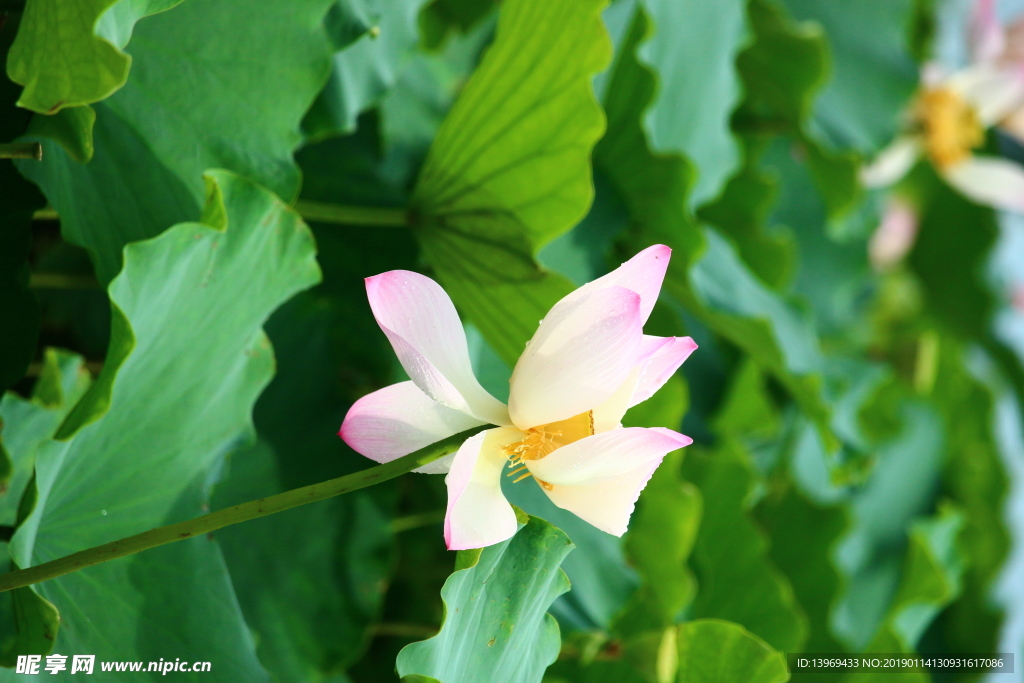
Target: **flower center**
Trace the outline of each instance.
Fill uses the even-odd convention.
[[[508,466],[512,470],[507,476],[524,473],[512,482],[515,483],[532,476],[525,464],[527,460],[539,460],[559,448],[594,434],[594,422],[592,410],[567,419],[535,427],[525,430],[523,440],[502,446],[502,452],[508,460]],[[540,486],[550,490],[552,485],[538,479]]]
[[[916,108],[916,116],[923,130],[927,152],[931,159],[939,168],[947,168],[967,158],[970,154],[971,150],[981,145],[984,140],[984,130],[975,109],[958,94],[950,88],[937,88],[924,91],[919,97]]]

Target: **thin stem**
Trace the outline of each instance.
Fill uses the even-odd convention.
[[[487,425],[470,429],[433,444],[396,460],[345,476],[223,509],[197,518],[147,531],[140,534],[88,549],[39,565],[0,575],[0,593],[58,577],[91,566],[187,538],[203,535],[224,527],[326,499],[389,480],[456,451],[466,439],[491,426]]]
[[[29,286],[34,289],[49,289],[68,290],[91,289],[99,289],[100,285],[94,277],[88,276],[71,275],[59,273],[51,273],[37,272],[30,275]]]
[[[399,208],[351,206],[304,200],[296,202],[295,208],[305,220],[327,223],[351,225],[390,227],[408,227],[407,210]]]
[[[43,149],[40,143],[6,143],[0,145],[0,158],[13,159],[27,159],[42,160]]]
[[[443,522],[446,514],[446,510],[436,510],[432,511],[419,513],[393,519],[390,526],[393,533],[399,533]]]
[[[394,637],[416,639],[426,639],[435,636],[439,631],[438,627],[416,624],[392,623],[383,622],[372,626],[371,630],[374,636],[381,637]]]
[[[409,223],[406,210],[401,208],[353,206],[301,200],[296,203],[295,208],[305,220],[332,224],[389,227],[408,227]],[[33,220],[59,220],[59,216],[53,208],[49,207],[36,211],[33,215]]]

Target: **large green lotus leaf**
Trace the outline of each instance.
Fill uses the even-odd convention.
[[[951,505],[942,505],[937,515],[915,521],[910,527],[910,543],[902,569],[902,577],[891,606],[881,627],[867,647],[867,652],[901,653],[913,653],[920,639],[935,617],[960,594],[963,569],[963,560],[957,548],[964,521],[962,513]],[[848,679],[884,682],[926,683],[932,679],[925,673],[904,673],[896,675],[881,673],[852,676]]]
[[[929,510],[940,478],[943,443],[943,427],[936,414],[926,406],[910,401],[898,404],[903,429],[896,437],[877,448],[873,454],[876,462],[866,483],[858,489],[850,502],[851,526],[836,552],[837,562],[848,584],[836,607],[834,623],[837,635],[854,650],[863,648],[876,630],[898,585],[901,565],[906,553],[906,530],[913,520]]]
[[[691,560],[697,576],[697,594],[690,611],[693,616],[725,619],[737,622],[781,651],[799,651],[807,636],[806,618],[796,601],[788,581],[769,560],[767,540],[749,515],[747,501],[756,478],[741,454],[732,448],[722,448],[710,454],[697,451],[689,453],[683,468],[683,475],[698,487],[704,502],[704,512]]]
[[[93,546],[201,514],[212,472],[226,451],[252,435],[250,414],[254,401],[273,373],[273,356],[261,326],[271,311],[292,294],[315,283],[319,277],[312,236],[300,219],[269,192],[237,176],[219,170],[209,174],[209,197],[203,223],[180,224],[154,239],[127,246],[124,269],[108,288],[115,313],[111,350],[102,374],[61,429],[62,440],[44,442],[36,450],[37,502],[11,539],[12,558],[21,566],[35,565]],[[243,621],[218,546],[206,538],[197,538],[70,574],[35,587],[61,610],[62,625],[54,647],[60,652],[95,653],[99,659],[153,660],[169,656],[218,662],[213,681],[265,680],[249,631]]]
[[[622,198],[632,222],[645,233],[652,233],[650,239],[660,238],[673,247],[672,267],[684,271],[703,249],[703,237],[686,205],[686,197],[694,178],[693,165],[680,154],[658,154],[650,150],[642,123],[644,113],[655,95],[657,85],[655,76],[651,69],[637,59],[637,51],[653,30],[646,13],[638,7],[626,34],[606,89],[604,106],[608,119],[608,130],[594,150],[595,165],[603,171]]]
[[[845,333],[853,326],[863,325],[866,315],[865,307],[870,300],[866,295],[875,282],[876,275],[869,263],[866,235],[851,236],[841,241],[832,238],[822,227],[827,221],[827,206],[815,193],[811,169],[794,159],[792,145],[784,138],[774,142],[763,156],[761,168],[779,178],[779,201],[773,208],[771,219],[790,228],[800,254],[792,284],[793,290],[804,298],[812,308],[819,332],[824,337]],[[872,231],[878,223],[870,223]]]
[[[963,514],[963,528],[960,544],[966,562],[962,596],[949,607],[950,618],[946,622],[946,638],[952,652],[995,652],[1003,616],[990,598],[1007,556],[1009,541],[1004,514],[1008,489],[1007,474],[992,427],[995,422],[993,393],[987,386],[973,377],[968,369],[966,352],[950,338],[942,338],[934,394],[936,403],[950,429],[946,446],[946,459],[942,486],[944,495],[952,499]]]
[[[842,0],[781,0],[796,19],[816,21],[824,29],[831,55],[832,75],[814,105],[814,124],[836,146],[853,147],[867,154],[876,151],[891,140],[900,124],[899,115],[918,83],[918,69],[910,50],[908,29],[914,7],[914,0],[867,0],[863,2],[849,3]]]
[[[487,21],[469,32],[454,34],[436,53],[418,49],[403,66],[394,85],[380,102],[379,113],[384,163],[389,175],[410,184],[428,152],[432,142],[462,87],[474,69],[485,46],[493,37],[494,21]]]
[[[403,680],[414,675],[434,677],[442,683],[462,683],[496,681],[512,683],[539,683],[545,670],[557,657],[560,645],[559,629],[556,620],[545,612],[555,598],[569,589],[569,581],[558,566],[574,546],[562,531],[541,519],[519,513],[521,527],[510,540],[479,550],[461,551],[456,562],[456,571],[446,582],[441,594],[446,606],[446,615],[440,633],[431,639],[406,646],[399,655],[395,666]]]
[[[31,241],[31,216],[33,211],[42,207],[46,203],[35,188],[21,177],[7,159],[0,162],[0,392],[5,391],[25,374],[25,370],[34,356],[40,321],[37,301],[29,288],[29,269],[28,260]],[[30,115],[14,106],[19,89],[7,79],[0,78],[0,140],[13,140],[25,131]],[[17,21],[12,17],[8,17],[0,28],[0,55],[8,50],[17,27]],[[0,451],[0,482],[4,477],[4,456]]]
[[[0,400],[0,448],[5,448],[12,458],[12,473],[0,492],[0,524],[11,527],[16,525],[23,494],[30,485],[36,451],[40,445],[51,439],[67,413],[88,388],[90,378],[79,355],[48,348],[44,354],[42,370],[31,397],[27,401],[11,391]],[[59,615],[54,607],[29,588],[20,588],[0,595],[0,665],[10,667],[16,665],[17,655],[28,653],[44,654],[50,650],[59,624]],[[7,542],[0,545],[0,571],[11,571]],[[27,504],[35,490],[29,489]]]
[[[61,423],[89,386],[90,378],[79,355],[56,349],[46,349],[42,369],[30,399],[25,399],[12,392],[5,394],[0,401],[0,435],[3,445],[15,460],[12,475],[0,490],[0,524],[12,526],[16,523],[20,497],[32,475],[35,453],[39,446],[54,436]]]
[[[830,218],[844,218],[851,212],[860,196],[860,186],[856,176],[857,155],[847,150],[832,150],[821,145],[811,120],[815,97],[828,78],[830,66],[828,42],[820,25],[814,22],[796,22],[772,0],[753,0],[748,9],[754,40],[738,57],[737,66],[743,78],[745,98],[734,120],[737,129],[747,136],[785,133],[793,136],[799,143],[818,190],[826,204]]]
[[[769,558],[787,578],[800,605],[808,618],[808,638],[802,649],[808,652],[841,652],[845,649],[831,634],[831,612],[843,586],[842,578],[833,558],[834,550],[848,526],[848,516],[844,508],[819,506],[805,498],[791,486],[784,494],[771,497],[761,502],[756,510],[756,515],[770,538]]]
[[[139,24],[132,41],[133,63],[131,80],[112,97],[96,106],[95,155],[88,165],[77,164],[55,143],[44,140],[44,162],[19,164],[19,169],[39,185],[60,215],[64,238],[91,251],[99,280],[106,283],[118,272],[125,243],[153,237],[174,223],[192,219],[198,212],[203,196],[202,173],[209,168],[226,168],[254,179],[289,201],[297,194],[300,176],[291,154],[300,141],[299,122],[328,75],[330,50],[322,22],[329,0],[268,0],[255,13],[245,0],[193,0]],[[238,31],[239,16],[247,16],[244,34]]]
[[[592,90],[591,79],[609,60],[610,42],[601,20],[602,0],[510,0],[501,5],[496,38],[440,128],[424,164],[414,192],[412,218],[426,258],[457,305],[505,361],[512,365],[550,307],[573,288],[567,280],[542,270],[533,258],[537,247],[568,230],[585,215],[593,197],[590,161],[591,148],[604,131],[604,118]]]
[[[727,681],[743,681],[747,683],[783,683],[790,679],[784,655],[773,649],[758,637],[737,624],[715,619],[702,619],[681,624],[678,631],[679,668],[676,680],[680,683],[717,683]]]
[[[216,532],[247,624],[258,634],[257,653],[262,664],[281,681],[319,681],[350,665],[365,647],[369,625],[379,612],[391,562],[392,538],[387,517],[369,494],[359,492],[321,504],[307,506]],[[262,441],[255,447],[232,454],[228,479],[216,488],[211,507],[217,509],[285,491],[278,471],[280,459],[267,442]]]
[[[779,197],[779,181],[773,174],[759,167],[762,143],[758,140],[746,139],[743,166],[727,183],[716,201],[701,208],[700,218],[719,229],[735,243],[741,257],[762,282],[773,288],[778,289],[789,283],[796,268],[797,250],[791,234],[775,226],[768,226],[770,214]]]
[[[669,290],[710,327],[750,354],[759,364],[773,373],[789,391],[807,416],[812,419],[831,449],[836,445],[830,422],[831,409],[824,396],[821,377],[822,357],[812,321],[805,311],[794,303],[774,293],[761,283],[740,259],[734,247],[716,231],[707,228],[704,233],[708,249],[694,265],[686,280],[670,269],[667,283]]]
[[[363,112],[376,106],[390,89],[394,87],[406,62],[411,56],[419,40],[417,17],[426,0],[341,0],[332,7],[332,15],[338,14],[339,6],[344,14],[357,16],[368,26],[367,31],[348,44],[334,38],[336,52],[332,59],[332,67],[329,79],[303,123],[306,134],[314,140],[349,133],[355,130],[357,117]]]
[[[261,440],[255,448],[232,454],[226,478],[216,487],[211,507],[218,508],[340,476],[367,466],[367,459],[349,450],[336,434],[348,404],[370,385],[385,384],[394,356],[367,307],[361,275],[373,274],[416,248],[407,234],[408,249],[400,250],[393,238],[368,231],[340,231],[334,227],[320,231],[317,242],[325,283],[285,303],[270,319],[265,328],[273,343],[277,365],[275,377],[257,402],[253,417]],[[259,635],[257,652],[262,663],[282,681],[329,680],[357,660],[367,644],[370,626],[378,617],[391,577],[394,540],[389,518],[394,490],[390,483],[217,532],[246,623]],[[433,537],[435,550],[444,558],[440,530]],[[427,477],[416,477],[418,485],[427,483]]]
[[[654,155],[650,150],[639,121],[654,92],[654,78],[649,68],[638,62],[628,46],[640,44],[649,31],[645,15],[638,12],[608,85],[605,103],[609,121],[608,133],[595,150],[595,161],[612,182],[626,204],[632,223],[628,251],[636,251],[653,243],[665,243],[674,249],[664,288],[710,328],[749,353],[778,377],[832,443],[828,406],[824,403],[818,373],[821,360],[812,323],[801,311],[763,285],[738,256],[734,247],[714,230],[700,227],[686,208],[686,198],[693,172],[687,160],[677,155]]]
[[[13,82],[26,86],[17,105],[44,114],[54,114],[63,108],[89,104],[107,98],[125,84],[133,58],[122,51],[130,40],[135,23],[144,17],[173,7],[182,0],[80,0],[70,3],[59,0],[27,0],[19,32],[7,59],[7,74]]]
[[[640,47],[637,57],[658,75],[658,91],[646,113],[644,120],[652,149],[658,152],[677,152],[687,157],[696,167],[696,178],[688,198],[690,206],[698,206],[716,197],[741,162],[740,150],[730,129],[730,119],[741,98],[741,83],[735,67],[735,60],[746,39],[746,3],[741,0],[726,0],[719,2],[679,2],[675,0],[642,0],[655,28],[651,38]]]
[[[639,500],[637,508],[630,522],[630,529],[625,539],[626,553],[641,579],[641,584],[623,612],[615,621],[615,630],[626,635],[661,629],[673,624],[684,607],[690,603],[696,591],[696,585],[687,563],[697,535],[702,515],[702,497],[696,487],[681,478],[680,465],[683,455],[681,451],[669,455],[648,483]]]

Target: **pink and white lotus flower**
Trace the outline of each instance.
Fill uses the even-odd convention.
[[[455,454],[419,469],[425,473],[447,473],[448,504],[443,533],[449,550],[484,547],[505,540],[517,531],[516,517],[501,488],[503,474],[519,481],[532,478],[554,503],[609,534],[623,535],[640,492],[667,453],[690,444],[692,439],[666,428],[623,428],[620,421],[627,409],[651,397],[697,347],[691,338],[644,336],[642,329],[658,297],[672,250],[661,245],[650,247],[608,275],[582,286],[558,302],[544,318],[513,370],[508,407],[485,391],[473,374],[464,329],[455,308],[445,291],[431,279],[410,271],[392,271],[365,279],[371,309],[411,380],[383,388],[360,399],[349,410],[339,435],[356,451],[376,461],[387,462],[477,425],[495,425],[466,440]]]

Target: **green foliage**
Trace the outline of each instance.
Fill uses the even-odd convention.
[[[166,10],[178,4],[182,0],[88,0],[70,5],[59,0],[26,0],[20,31],[8,57],[7,73],[11,80],[25,86],[17,105],[43,114],[52,115],[63,109],[94,103],[106,98],[125,85],[132,59],[122,51],[131,37],[134,24],[145,16]]]
[[[569,582],[558,566],[573,546],[565,534],[541,519],[519,513],[520,530],[510,539],[480,551],[460,551],[455,572],[446,582],[441,594],[446,606],[446,617],[439,634],[432,639],[407,646],[398,657],[396,669],[405,682],[415,675],[432,677],[442,682],[503,680],[512,683],[539,682],[547,666],[557,657],[559,637],[558,623],[545,611],[555,598],[569,589]]]
[[[736,57],[747,37],[745,3],[740,0],[728,0],[718,3],[683,3],[666,0],[644,0],[642,4],[657,30],[637,51],[638,60],[649,67],[658,77],[657,95],[650,103],[643,119],[652,150],[659,152],[677,152],[689,159],[698,170],[687,200],[691,206],[697,206],[716,197],[724,183],[740,165],[740,150],[729,129],[729,119],[740,100],[741,82],[734,65]]]
[[[589,85],[592,75],[607,64],[609,49],[607,33],[600,21],[601,0],[536,2],[513,0],[504,4],[494,42],[441,127],[419,175],[413,199],[413,222],[425,256],[453,299],[503,359],[512,365],[550,306],[572,289],[566,279],[544,271],[533,258],[537,247],[566,231],[585,214],[593,195],[589,158],[591,149],[603,131],[603,117]]]
[[[116,95],[95,106],[94,159],[84,166],[73,160],[60,147],[44,139],[44,162],[20,164],[20,170],[41,186],[52,206],[61,214],[63,235],[71,242],[89,249],[100,281],[107,282],[119,271],[123,247],[129,242],[154,237],[174,223],[196,218],[203,195],[202,173],[211,168],[226,168],[256,180],[287,200],[296,196],[300,175],[291,155],[300,140],[298,123],[327,76],[329,54],[325,31],[319,24],[328,0],[277,1],[264,3],[247,24],[246,39],[234,45],[218,39],[231,32],[249,4],[238,0],[191,0],[169,12],[151,18],[137,27],[133,39],[133,78]],[[271,71],[254,69],[251,64],[273,59],[276,67]],[[250,116],[254,105],[262,111],[259,117]],[[192,74],[186,81],[176,77],[179,72]]]
[[[785,660],[781,653],[773,650],[757,637],[736,624],[712,619],[694,621],[680,626],[678,634],[679,667],[677,680],[691,682],[741,680],[753,683],[782,683],[788,680],[789,676]]]
[[[36,564],[94,545],[197,514],[205,501],[205,482],[228,448],[251,435],[250,407],[273,371],[272,351],[260,325],[281,301],[318,280],[312,237],[300,220],[267,191],[236,176],[211,172],[205,223],[181,224],[153,240],[133,244],[125,250],[125,267],[110,286],[110,297],[125,326],[111,344],[129,348],[123,359],[109,359],[102,376],[79,403],[98,408],[60,440],[47,440],[35,449],[37,501],[11,541],[11,554],[20,567]],[[191,659],[215,658],[210,645],[215,642],[225,677],[265,678],[236,604],[221,598],[231,585],[217,546],[200,538],[67,576],[38,587],[39,593],[58,606],[63,623],[84,623],[97,608],[110,619],[104,630],[62,629],[54,645],[57,651],[94,652],[101,658],[155,659],[169,642]],[[201,325],[212,333],[201,354],[194,353],[192,330]],[[113,601],[104,585],[124,585],[126,592]],[[138,405],[148,406],[143,420],[135,410]],[[245,289],[244,305],[240,303],[240,287]],[[216,366],[217,373],[197,369]]]
[[[780,651],[788,652],[799,651],[806,638],[806,620],[795,600],[791,586],[770,562],[766,540],[749,517],[746,504],[753,485],[752,473],[740,454],[729,448],[710,454],[691,454],[684,467],[684,475],[698,487],[704,502],[704,513],[694,549],[693,562],[699,587],[691,612],[694,617],[713,617],[739,623]],[[750,590],[736,591],[735,586],[747,586]]]
[[[0,40],[10,77],[0,85],[0,151],[17,157],[16,143],[41,141],[44,159],[0,159],[0,528],[0,572],[28,567],[113,539],[361,470],[370,464],[336,437],[353,401],[406,377],[366,301],[364,278],[395,269],[421,271],[442,283],[465,323],[474,370],[488,391],[505,400],[512,366],[554,301],[654,243],[673,248],[671,264],[645,335],[692,336],[701,347],[656,395],[627,411],[625,427],[669,427],[694,437],[694,446],[668,456],[640,493],[625,537],[606,534],[553,504],[536,483],[502,484],[507,499],[532,515],[506,543],[454,556],[444,548],[445,478],[418,474],[0,594],[0,666],[28,653],[96,653],[100,661],[210,660],[204,680],[360,683],[397,679],[412,683],[543,680],[548,683],[780,682],[789,680],[782,652],[993,652],[1020,620],[1021,591],[1008,576],[1019,535],[1008,417],[1024,399],[1020,313],[1010,300],[1021,286],[1019,225],[963,197],[923,160],[895,189],[864,189],[859,168],[907,126],[924,63],[947,62],[968,26],[928,0],[615,0],[81,0],[0,1]],[[907,256],[881,260],[873,236],[897,196],[920,218]],[[1020,163],[1010,132],[989,133],[983,152]],[[866,677],[924,682],[922,673]]]

